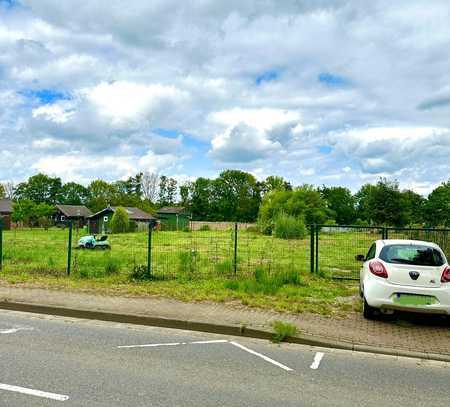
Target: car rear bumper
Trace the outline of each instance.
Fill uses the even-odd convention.
[[[389,283],[383,279],[376,277],[370,277],[364,281],[364,296],[368,304],[373,307],[380,308],[429,313],[444,314],[450,315],[450,284],[444,284],[440,287],[434,288],[425,288],[408,286],[393,284]],[[434,303],[425,305],[423,304],[418,305],[410,304],[400,304],[394,301],[397,293],[435,297]]]

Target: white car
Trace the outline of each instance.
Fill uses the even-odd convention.
[[[361,255],[356,256],[357,260],[364,261],[360,274],[360,293],[363,299],[363,314],[365,318],[372,319],[378,312],[385,313],[391,313],[395,310],[399,310],[450,315],[450,268],[444,253],[438,245],[429,242],[410,240],[378,240],[371,245],[367,256]]]

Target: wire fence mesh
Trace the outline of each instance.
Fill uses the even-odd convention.
[[[230,227],[213,230],[206,228],[187,228],[183,230],[156,230],[108,235],[110,250],[77,249],[77,241],[88,234],[87,229],[74,227],[72,231],[72,251],[70,259],[71,273],[75,278],[129,278],[144,279],[148,278],[164,280],[176,279],[251,278],[260,273],[273,276],[285,273],[301,273],[314,272],[323,277],[358,279],[361,263],[354,258],[359,254],[365,254],[373,241],[384,238],[424,240],[437,243],[450,259],[449,229],[424,229],[357,226],[315,225],[308,227],[308,234],[300,239],[282,239],[261,234],[252,226],[230,223]],[[47,230],[36,228],[22,228],[2,232],[2,271],[16,275],[23,273],[62,276],[67,275],[69,251],[69,228],[51,228]]]

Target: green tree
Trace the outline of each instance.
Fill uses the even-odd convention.
[[[17,200],[28,199],[36,203],[45,203],[53,205],[59,202],[61,195],[62,183],[60,178],[54,178],[50,177],[45,174],[40,173],[31,177],[25,182],[20,183],[15,190],[15,197]]]
[[[87,205],[93,212],[97,212],[105,208],[110,205],[114,205],[115,204],[114,200],[116,196],[116,191],[115,187],[111,184],[105,181],[101,180],[93,180],[89,185],[87,189],[88,191],[88,196]]]
[[[424,204],[424,217],[427,224],[431,226],[443,226],[447,227],[450,226],[450,180],[443,183],[432,191],[429,195],[428,198]]]
[[[128,214],[124,208],[122,207],[117,207],[112,217],[111,222],[111,227],[112,233],[123,233],[128,231],[129,229],[129,218]]]
[[[30,222],[33,215],[36,204],[29,199],[22,199],[22,200],[15,202],[13,205],[12,222],[22,222],[27,225],[30,225]]]
[[[283,178],[284,177],[278,176],[268,176],[261,184],[261,192],[263,195],[274,190],[292,190],[292,185]]]
[[[227,170],[222,172],[219,176],[213,183],[213,195],[214,209],[218,220],[246,222],[252,222],[256,220],[261,200],[261,194],[260,185],[252,174],[237,170]]]
[[[326,201],[328,207],[332,213],[332,216],[337,224],[346,225],[356,223],[356,201],[349,189],[342,187],[329,187],[323,186],[320,190],[321,195]]]
[[[272,233],[277,217],[282,214],[292,216],[303,220],[307,224],[323,224],[330,216],[330,212],[325,201],[317,189],[310,185],[305,185],[295,188],[291,191],[287,190],[276,190],[269,193],[264,196],[259,212],[258,221],[264,233]]]
[[[194,220],[216,220],[216,216],[214,212],[212,207],[213,191],[213,181],[207,178],[199,177],[194,182],[191,187],[191,205],[190,207],[192,214]]]
[[[70,205],[85,205],[88,199],[89,193],[88,189],[82,185],[74,182],[70,182],[63,185],[61,189],[60,196],[60,203]]]
[[[0,199],[5,198],[6,194],[4,185],[1,182],[0,184]]]
[[[424,222],[424,217],[425,205],[426,201],[425,198],[411,190],[402,191],[402,195],[405,214],[406,220],[406,224],[410,225],[414,225],[421,226]]]

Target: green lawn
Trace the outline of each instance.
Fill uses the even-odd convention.
[[[152,281],[134,281],[129,278],[135,268],[146,267],[148,235],[142,232],[108,236],[112,247],[111,251],[72,250],[72,276],[66,276],[67,262],[68,231],[56,229],[44,230],[16,230],[4,232],[2,280],[12,283],[69,289],[78,289],[122,295],[162,295],[188,301],[212,300],[237,302],[251,306],[294,312],[306,311],[323,313],[344,312],[359,306],[354,299],[357,289],[354,283],[332,280],[329,273],[338,270],[345,273],[357,271],[359,265],[354,259],[355,254],[366,251],[371,239],[362,240],[358,234],[341,233],[331,239],[328,235],[321,236],[319,247],[321,276],[310,274],[310,255],[309,236],[301,240],[283,240],[246,231],[239,231],[237,245],[237,270],[234,274],[234,231],[156,232],[152,234]],[[73,247],[83,232],[73,230]]]

